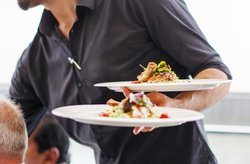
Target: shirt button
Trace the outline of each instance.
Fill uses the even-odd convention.
[[[80,88],[83,86],[81,82],[77,82],[77,87]]]

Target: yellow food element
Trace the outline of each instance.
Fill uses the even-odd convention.
[[[171,68],[165,61],[161,61],[158,65],[154,62],[149,62],[146,68],[143,68],[144,70],[141,74],[137,76],[138,81],[141,82],[155,83],[160,82],[174,82],[179,79],[175,72],[171,70]]]

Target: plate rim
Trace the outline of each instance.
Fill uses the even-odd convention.
[[[129,85],[130,86],[153,86],[170,85],[183,85],[190,84],[197,85],[214,84],[212,85],[216,84],[229,83],[233,81],[229,79],[228,80],[218,79],[191,79],[193,80],[187,79],[181,79],[179,79],[184,81],[182,82],[165,82],[153,83],[138,83],[140,84],[135,83],[135,84],[130,81],[115,81],[105,82],[95,83],[94,86],[97,87],[103,87],[112,86],[121,87]],[[123,84],[125,85],[120,85]]]
[[[90,116],[83,118],[82,119],[80,115],[73,116],[71,117],[61,113],[57,110],[62,110],[66,108],[78,108],[81,106],[85,106],[87,109],[87,106],[91,106],[92,108],[96,107],[104,109],[97,109],[100,110],[104,110],[108,108],[109,106],[105,104],[85,104],[81,105],[72,105],[55,108],[51,113],[59,117],[68,118],[79,122],[98,125],[111,126],[127,127],[144,126],[150,126],[163,127],[174,126],[182,124],[186,122],[195,121],[202,119],[205,117],[203,113],[187,109],[170,107],[153,107],[156,108],[164,108],[168,110],[172,109],[181,111],[190,112],[193,114],[196,114],[196,116],[189,117],[188,119],[182,118],[171,119],[171,118],[164,119],[158,118],[141,119],[133,118],[122,118],[102,117]],[[95,114],[93,113],[98,111],[97,110],[92,113]],[[114,123],[119,123],[117,124],[112,124]]]
[[[185,81],[187,82],[179,82],[159,83],[144,83],[136,84],[130,83],[133,81],[125,81],[107,82],[103,82],[94,84],[94,87],[106,87],[111,90],[118,92],[122,92],[122,87],[128,87],[131,91],[138,92],[143,91],[147,92],[151,92],[158,91],[156,92],[185,91],[203,90],[207,90],[212,89],[219,86],[220,84],[225,83],[231,83],[232,80],[214,79],[194,79],[190,81],[189,79],[180,79]]]

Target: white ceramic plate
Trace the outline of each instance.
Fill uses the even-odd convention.
[[[140,126],[155,127],[162,127],[175,126],[180,125],[186,122],[198,120],[203,118],[204,116],[203,114],[195,111],[184,109],[177,108],[161,107],[155,107],[154,110],[155,112],[164,113],[168,113],[170,116],[170,118],[149,118],[145,119],[137,118],[122,118],[102,117],[98,115],[98,114],[104,111],[110,107],[107,105],[76,105],[74,106],[68,106],[57,108],[52,111],[53,114],[60,117],[69,118],[79,122],[98,125],[114,126],[125,127],[136,127]]]
[[[185,80],[180,80],[176,82],[162,83],[146,83],[134,84],[130,81],[112,82],[110,82],[98,83],[93,86],[98,87],[106,87],[117,92],[122,92],[121,88],[124,87],[128,87],[131,91],[138,92],[142,91],[149,92],[154,92],[154,91],[158,92],[177,91],[185,91],[204,90],[212,89],[223,83],[229,83],[232,81],[230,80],[208,79],[199,79],[187,80],[183,79]]]

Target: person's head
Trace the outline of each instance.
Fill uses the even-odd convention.
[[[26,127],[22,112],[21,111],[19,107],[20,106],[15,105],[15,103],[8,99],[0,96],[0,163],[6,163],[4,164],[13,163],[21,163],[23,162],[27,147],[27,143],[28,139]]]
[[[26,164],[44,164],[69,163],[68,148],[69,150],[69,138],[66,133],[60,125],[50,116],[46,116],[40,124],[31,135],[29,138],[29,144],[27,153],[25,161]]]

